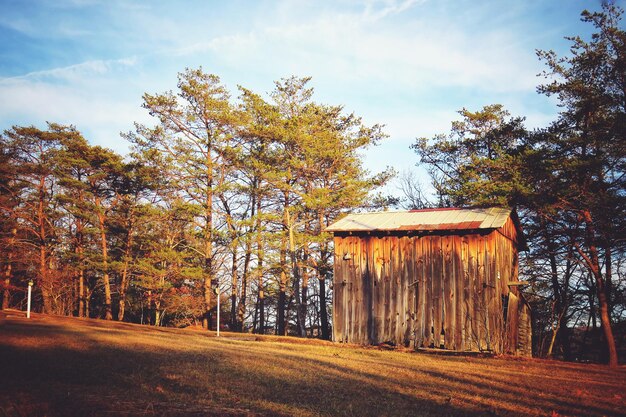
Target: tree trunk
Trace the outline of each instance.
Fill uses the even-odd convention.
[[[326,340],[330,340],[330,335],[328,323],[328,314],[326,304],[327,304],[326,297],[326,291],[325,276],[321,274],[318,277],[319,282],[320,300],[320,311],[321,329],[321,333],[322,339]]]
[[[47,237],[45,213],[44,206],[45,190],[45,177],[40,178],[39,191],[38,217],[39,235],[39,257],[40,281],[39,283],[43,299],[45,313],[52,313],[52,306],[51,285],[47,261]]]
[[[213,282],[211,270],[212,270],[212,260],[210,256],[205,256],[204,261],[204,290],[205,312],[203,320],[204,324],[203,327],[210,331],[211,322],[212,296],[212,286]],[[205,253],[208,251],[211,244],[205,241]]]
[[[86,317],[85,311],[85,300],[84,271],[82,267],[79,271],[78,284],[79,287],[78,290],[79,305],[78,312],[78,317]]]
[[[249,268],[252,248],[250,243],[248,239],[246,246],[246,251],[244,259],[243,272],[241,286],[241,295],[239,303],[238,312],[238,322],[239,330],[243,332],[243,327],[244,323],[246,307],[247,297],[247,290],[248,284]]]
[[[133,210],[128,214],[131,218],[128,222],[127,226],[128,228],[127,232],[123,266],[122,270],[119,293],[120,293],[118,317],[118,321],[124,321],[126,299],[129,282],[128,275],[129,266],[131,259],[131,255],[133,240],[133,222],[132,218],[133,214]]]
[[[158,327],[159,325],[160,327],[161,317],[161,311],[160,311],[158,306],[155,304],[154,311],[154,326]]]
[[[605,272],[606,290],[608,309],[609,317],[611,317],[613,312],[613,300],[612,293],[613,295],[612,274],[612,262],[611,245],[607,242],[604,249],[605,253]]]
[[[298,316],[299,330],[299,335],[302,337],[306,337],[306,321],[307,317],[308,297],[308,271],[305,265],[301,270],[301,276],[302,280],[301,285],[301,295],[297,309]],[[303,263],[306,264],[308,257],[307,253],[308,249],[305,246],[305,251],[303,259]]]
[[[590,282],[589,289],[587,293],[589,301],[590,311],[590,315],[592,327],[594,330],[597,329],[597,316],[596,305],[595,300],[597,292],[594,285]],[[591,274],[589,274],[589,279],[591,282]]]
[[[301,316],[301,307],[300,280],[301,278],[300,269],[297,258],[294,231],[294,225],[290,216],[290,213],[287,207],[285,208],[284,225],[288,230],[289,256],[291,263],[293,282],[293,293],[295,296],[296,306],[297,332],[298,336],[302,337],[306,336],[306,331],[304,323]]]
[[[8,244],[9,248],[7,256],[7,261],[5,266],[4,275],[4,287],[2,303],[2,310],[9,308],[10,300],[10,292],[9,288],[11,284],[12,272],[12,263],[15,251],[15,237],[17,233],[17,229],[13,228],[11,232],[11,237]]]
[[[253,333],[256,333],[258,330],[257,326],[258,316],[258,299],[257,297],[257,301],[255,304],[253,317],[253,321],[252,325]]]
[[[552,314],[553,318],[552,329],[552,333],[549,344],[548,349],[546,353],[546,357],[553,357],[554,353],[554,346],[557,339],[557,335],[561,334],[562,332],[561,328],[563,320],[563,311],[559,314],[557,311],[556,303],[557,302],[553,301],[553,308]]]
[[[125,261],[122,272],[120,285],[119,298],[118,321],[123,321],[124,319],[125,312],[126,298],[128,282],[128,265],[126,261]]]
[[[40,289],[41,289],[44,306],[44,312],[50,314],[52,313],[52,298],[50,290],[50,286],[48,270],[47,261],[46,247],[42,244],[40,247],[40,266]]]
[[[101,245],[103,269],[103,282],[105,293],[105,320],[113,320],[112,311],[112,301],[110,279],[108,267],[108,249],[105,222],[105,217],[103,213],[99,213],[98,215],[100,230]],[[102,206],[98,204],[100,210],[103,210]]]
[[[234,241],[232,251],[231,249],[232,258],[231,273],[232,277],[231,282],[231,313],[230,328],[233,332],[238,328],[237,317],[237,302],[238,280],[238,269],[237,265],[238,259],[238,250],[235,242]]]
[[[283,235],[281,239],[280,262],[281,271],[280,272],[279,293],[277,311],[277,319],[278,335],[286,335],[286,317],[285,313],[286,303],[286,296],[287,276],[286,272],[287,266],[286,251],[287,253],[287,236]]]
[[[76,227],[77,228],[76,235],[76,245],[75,252],[77,257],[78,263],[78,273],[77,277],[78,291],[78,317],[85,317],[85,296],[84,273],[84,258],[83,235],[83,225],[81,220],[77,218]],[[82,202],[82,195],[81,200]]]
[[[265,322],[264,299],[264,293],[262,285],[259,289],[258,294],[258,299],[259,317],[258,321],[259,325],[259,333],[261,334],[265,334]]]
[[[5,266],[4,277],[4,284],[2,304],[2,310],[9,308],[10,292],[9,288],[11,281],[11,273],[12,265],[10,259]]]
[[[302,281],[301,302],[299,312],[300,316],[301,330],[302,336],[306,336],[306,326],[308,303],[308,281],[309,279],[308,272],[304,272],[302,275]]]
[[[613,367],[617,367],[618,363],[618,359],[615,341],[611,325],[609,313],[608,300],[606,289],[605,281],[600,268],[598,252],[595,242],[595,232],[591,213],[587,210],[583,210],[582,215],[585,222],[586,230],[586,245],[589,251],[589,256],[579,249],[579,252],[586,262],[591,272],[595,279],[600,312],[600,316],[603,333],[606,341],[609,358],[609,366]]]
[[[321,335],[323,340],[330,340],[330,335],[328,323],[328,313],[326,303],[326,283],[325,281],[327,272],[326,265],[328,264],[330,256],[329,249],[329,245],[327,241],[323,241],[320,245],[320,262],[317,269],[318,278],[319,282],[320,300],[319,312],[321,324]],[[322,234],[327,224],[326,217],[321,210],[318,213],[318,217],[319,233]]]
[[[260,229],[257,236],[257,285],[259,288],[259,329],[261,334],[265,334],[265,293],[263,290],[263,249],[261,241],[261,234]]]
[[[218,283],[213,283],[214,274],[212,262],[213,243],[212,240],[213,224],[212,220],[213,208],[213,162],[211,152],[211,145],[206,151],[206,173],[207,179],[206,200],[204,210],[205,210],[204,251],[204,290],[205,312],[204,322],[207,330],[210,330],[211,322],[212,297],[213,285]]]
[[[258,295],[259,319],[259,329],[261,334],[265,334],[265,322],[264,299],[264,287],[263,278],[264,274],[263,267],[264,258],[262,242],[262,232],[261,209],[261,198],[257,198],[257,203],[256,211],[257,219],[257,225],[256,223],[257,235],[256,243],[257,249],[257,263]]]
[[[84,286],[85,290],[85,296],[84,300],[85,310],[85,317],[88,318],[90,317],[90,301],[92,290],[89,289],[88,284],[86,281]]]
[[[552,335],[546,356],[551,357],[554,353],[554,347],[556,340],[560,341],[564,360],[571,360],[566,324],[564,326],[564,320],[567,316],[567,298],[566,293],[567,289],[567,285],[562,286],[559,280],[559,276],[556,255],[557,249],[554,238],[550,235],[546,221],[542,219],[541,222],[544,244],[547,251],[550,268],[551,285],[553,293],[553,314]],[[563,278],[568,281],[569,268],[566,268],[566,276]]]

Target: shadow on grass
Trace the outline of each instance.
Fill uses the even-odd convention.
[[[457,364],[465,360],[457,358],[439,358],[435,361],[421,362],[419,357],[400,354],[383,364],[387,369],[381,373],[381,355],[369,355],[365,358],[349,357],[349,365],[338,365],[335,358],[316,359],[310,355],[303,355],[291,349],[285,349],[279,357],[266,353],[263,347],[253,347],[253,356],[257,360],[287,369],[299,368],[303,374],[319,375],[326,389],[320,402],[331,402],[333,394],[357,415],[510,415],[521,416],[558,414],[572,416],[619,416],[623,415],[623,401],[606,401],[606,397],[599,395],[584,397],[575,395],[575,388],[580,386],[578,381],[573,379],[565,383],[558,378],[559,387],[545,381],[552,377],[544,372],[543,378],[529,377],[511,377],[505,372],[492,372],[503,362],[489,359],[482,360],[479,366],[482,372],[472,372],[473,366],[465,364],[461,372],[455,369]],[[626,381],[624,370],[614,373],[613,385],[601,384],[595,388],[606,395],[620,392]],[[252,372],[245,366],[239,368],[243,378],[259,378],[272,381],[270,371],[264,377],[257,375],[263,371],[258,369]],[[275,382],[281,389],[285,383],[285,377]],[[600,370],[606,378],[612,374],[605,368]],[[519,364],[525,368],[538,366],[531,363]],[[269,398],[273,397],[271,392],[264,395]],[[607,386],[612,388],[608,391],[603,391]],[[356,395],[341,395],[356,392]],[[276,399],[286,401],[280,397]]]
[[[498,368],[501,362],[485,360],[469,365],[459,358],[425,359],[417,355],[347,349],[337,346],[296,345],[279,343],[210,338],[198,333],[169,332],[80,321],[71,325],[40,322],[26,323],[9,323],[0,329],[0,417],[61,416],[202,416],[331,416],[463,416],[504,415],[515,416],[548,415],[554,410],[566,415],[618,415],[622,410],[614,403],[598,403],[592,398],[581,408],[581,398],[564,395],[568,386],[543,394],[543,383],[522,377],[524,366],[539,374],[541,367],[530,362],[513,368],[516,375],[512,378]],[[613,378],[618,384],[625,379],[622,371]]]

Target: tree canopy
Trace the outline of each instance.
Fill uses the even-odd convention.
[[[547,127],[530,131],[525,128],[523,118],[513,117],[500,105],[489,105],[476,112],[461,110],[462,120],[453,122],[450,134],[418,139],[413,146],[423,164],[429,167],[441,205],[514,205],[522,212],[526,230],[532,243],[527,274],[537,279],[533,293],[538,309],[550,308],[544,321],[539,322],[538,335],[548,328],[553,336],[548,349],[549,355],[559,333],[564,357],[572,358],[568,332],[580,319],[600,320],[609,364],[617,365],[617,353],[612,323],[625,321],[623,306],[619,311],[614,308],[624,287],[622,271],[612,269],[615,258],[622,267],[626,247],[623,240],[626,196],[626,141],[624,137],[626,114],[626,33],[618,27],[623,10],[607,3],[601,12],[582,12],[582,20],[593,25],[595,30],[588,42],[578,36],[567,38],[571,43],[570,55],[560,57],[554,51],[538,51],[537,56],[547,66],[543,74],[546,82],[538,87],[538,93],[557,98],[561,109],[557,118]],[[543,294],[552,299],[552,306],[540,306]],[[547,280],[543,280],[540,272],[544,261]],[[546,282],[548,291],[542,294],[542,285]]]

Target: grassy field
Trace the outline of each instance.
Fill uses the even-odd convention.
[[[30,320],[20,317],[9,317],[0,324],[0,416],[314,416],[616,416],[626,414],[626,367],[610,370],[603,366],[508,358],[486,358],[442,356],[341,345],[325,342],[231,334],[218,338],[212,333],[188,330],[152,328],[129,324],[36,315]]]

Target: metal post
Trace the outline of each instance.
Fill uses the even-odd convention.
[[[219,337],[220,335],[220,293],[219,282],[218,285],[216,289],[217,295],[217,332],[216,336]]]
[[[27,305],[27,318],[30,319],[31,305],[31,298],[33,282],[32,280],[28,282],[28,286]]]

